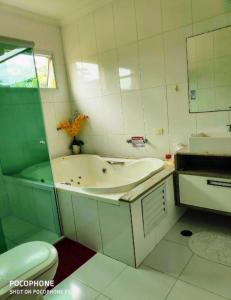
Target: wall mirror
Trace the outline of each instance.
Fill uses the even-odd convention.
[[[231,26],[187,38],[187,50],[188,72],[189,100],[189,109],[191,113],[215,111],[222,111],[231,110]]]

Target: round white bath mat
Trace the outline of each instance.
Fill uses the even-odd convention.
[[[192,251],[196,254],[201,257],[224,265],[231,266],[231,236],[227,235],[225,235],[213,232],[201,232],[194,234],[189,240],[189,246]]]

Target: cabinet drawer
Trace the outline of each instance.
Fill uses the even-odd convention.
[[[194,206],[216,210],[226,212],[231,212],[231,180],[229,179],[214,178],[208,177],[190,175],[186,175],[180,174],[179,177],[180,202],[180,203]]]

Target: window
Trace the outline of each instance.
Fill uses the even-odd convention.
[[[39,84],[40,89],[41,88],[46,88],[55,89],[56,87],[56,83],[54,71],[53,60],[52,55],[44,54],[40,54],[36,53],[35,56],[35,61],[37,72]]]
[[[48,54],[36,53],[34,56],[35,62],[34,66],[33,51],[30,47],[29,49],[23,48],[9,49],[4,47],[0,45],[0,87],[29,88],[37,88],[39,82],[39,87],[41,88],[56,89],[56,83],[54,71],[53,60],[52,55]],[[37,71],[38,81],[36,76],[35,69],[35,66]]]

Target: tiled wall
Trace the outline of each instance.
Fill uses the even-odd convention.
[[[226,112],[195,114],[188,114],[186,50],[186,37],[231,24],[231,3],[227,0],[116,0],[69,24],[64,26],[62,31],[66,58],[72,89],[73,106],[90,117],[87,125],[82,134],[85,144],[84,151],[115,156],[163,156],[165,152],[173,151],[176,144],[181,143],[187,144],[189,135],[196,132],[207,131],[223,131],[227,130],[225,125],[230,122],[230,114]],[[126,139],[133,135],[145,135],[150,143],[143,149],[135,149],[126,143]],[[164,135],[157,135],[158,129],[164,129]]]
[[[46,51],[51,52],[54,56],[54,60],[58,90],[41,90],[42,101],[49,147],[51,156],[54,157],[67,154],[69,153],[69,144],[70,142],[64,132],[57,132],[56,128],[59,121],[64,118],[70,117],[70,106],[65,69],[60,30],[58,26],[48,24],[48,23],[41,22],[8,13],[1,11],[0,14],[0,35],[21,39],[27,40],[35,42],[35,49],[39,51]]]

